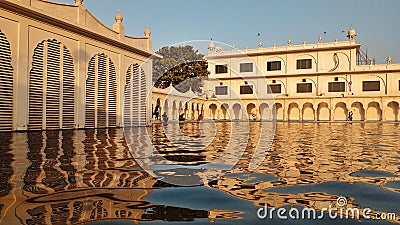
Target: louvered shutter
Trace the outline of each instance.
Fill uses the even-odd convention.
[[[117,125],[116,112],[116,98],[117,94],[116,73],[115,67],[112,61],[104,53],[93,56],[89,63],[88,76],[86,83],[86,118],[85,127],[90,128],[97,128],[114,127]]]
[[[140,103],[139,101],[140,107],[140,126],[145,126],[146,124],[146,108],[147,96],[146,79],[146,75],[143,69],[141,68],[140,67],[141,72],[140,77]]]
[[[13,113],[13,69],[11,63],[11,50],[10,45],[5,35],[0,30],[0,86],[1,90],[0,95],[0,131],[12,131]]]
[[[116,127],[117,125],[116,118],[117,120],[116,109],[116,99],[117,93],[116,74],[115,67],[110,58],[109,60],[109,82],[108,89],[109,96],[108,100],[109,102],[108,107],[109,111],[108,118],[109,121],[108,126],[111,127]]]
[[[131,126],[132,126],[132,90],[131,86],[132,68],[132,64],[128,69],[126,74],[126,78],[124,92],[124,118],[123,116],[124,122],[124,126],[128,127]]]
[[[29,120],[28,127],[30,130],[53,129],[74,129],[74,109],[75,99],[74,90],[75,86],[74,71],[74,66],[72,57],[68,49],[61,43],[56,40],[48,40],[38,44],[34,51],[32,65],[29,78]]]
[[[132,106],[132,126],[139,126],[139,114],[140,116],[139,109],[139,104],[140,106],[139,97],[140,90],[139,75],[139,66],[138,64],[134,64],[132,70],[133,68],[132,81],[132,86],[131,84],[132,92],[132,98],[131,102]]]
[[[42,129],[43,111],[43,65],[44,59],[43,61],[44,51],[44,41],[36,46],[33,56],[32,68],[30,72],[29,81],[29,119],[28,128],[34,130],[38,130]]]

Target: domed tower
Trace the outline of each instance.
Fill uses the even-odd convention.
[[[116,21],[113,25],[113,30],[117,32],[119,35],[120,40],[123,36],[124,38],[125,33],[124,26],[122,22],[123,20],[123,15],[122,17],[121,13],[119,9],[118,12],[116,16],[115,17],[115,21]]]
[[[209,43],[208,48],[208,52],[214,52],[215,50],[215,46],[213,40],[212,42],[212,38],[211,41]]]
[[[150,37],[151,33],[151,32],[148,25],[147,24],[144,32],[145,37]]]
[[[354,29],[351,27],[348,32],[347,38],[348,36],[349,40],[355,40],[356,35],[357,37],[356,33],[355,29]]]

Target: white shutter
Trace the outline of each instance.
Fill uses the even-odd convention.
[[[97,104],[97,128],[103,128],[107,127],[107,102],[106,104],[107,96],[107,58],[105,54],[102,54],[98,55],[98,83]]]
[[[140,103],[139,101],[140,107],[140,120],[139,125],[141,126],[145,126],[146,124],[146,113],[147,115],[146,108],[147,96],[146,79],[146,75],[143,69],[141,68],[140,87]]]
[[[132,104],[132,126],[139,126],[139,108],[140,104],[139,99],[140,88],[139,79],[139,66],[138,64],[134,64],[132,68],[133,69],[132,80],[131,89],[132,87],[132,100],[131,98]]]
[[[109,89],[108,91],[109,95],[108,102],[109,100],[108,109],[108,126],[111,127],[116,127],[117,123],[116,121],[117,117],[116,112],[116,99],[117,93],[116,74],[115,67],[110,58],[109,61],[109,86],[108,84]]]
[[[124,92],[124,118],[123,116],[124,122],[124,126],[127,127],[132,126],[132,90],[131,86],[132,68],[132,64],[128,69],[126,74],[126,78]]]
[[[85,127],[90,128],[97,128],[114,127],[117,125],[116,118],[116,98],[117,94],[116,73],[115,67],[112,61],[104,53],[93,56],[89,63],[88,76],[86,83],[86,118]]]
[[[75,120],[74,113],[75,95],[75,91],[74,66],[72,57],[68,49],[64,46],[63,53],[63,103],[62,110],[63,117],[62,124],[62,128],[67,129],[73,129]]]
[[[95,84],[96,74],[95,68],[96,58],[94,57],[93,56],[89,63],[88,73],[88,77],[86,83],[86,112],[85,127],[90,128],[94,128],[95,126]]]
[[[0,90],[1,88],[0,95],[0,131],[12,131],[13,113],[13,69],[11,63],[11,50],[9,42],[7,40],[5,35],[0,31]]]
[[[44,42],[38,44],[34,51],[33,57],[32,68],[30,72],[29,81],[29,119],[28,128],[31,130],[38,130],[42,129],[43,109],[43,66],[44,46]]]
[[[46,129],[59,129],[60,113],[60,106],[59,102],[60,98],[60,44],[53,40],[47,42],[48,46],[47,51],[47,80],[46,85],[47,83],[46,96]]]

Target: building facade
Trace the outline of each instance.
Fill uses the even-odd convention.
[[[153,113],[158,110],[159,114],[158,119],[160,119],[162,113],[166,113],[170,121],[178,121],[180,115],[183,115],[184,120],[197,120],[200,114],[203,114],[206,103],[208,99],[204,96],[199,95],[199,94],[192,91],[191,89],[185,93],[182,93],[177,90],[171,85],[167,88],[163,89],[154,87],[152,89],[152,103],[153,121],[157,120],[156,115]]]
[[[214,43],[210,42],[208,56],[206,56],[211,74],[205,85],[205,90],[217,97],[207,102],[205,117],[212,119],[252,119],[290,121],[345,121],[351,110],[354,121],[399,121],[400,85],[400,64],[391,64],[391,60],[389,56],[386,64],[377,65],[370,59],[364,66],[360,61],[361,56],[360,45],[355,42],[355,30],[351,28],[348,33],[349,40],[323,43],[321,38],[314,44],[291,45],[290,39],[286,46],[263,48],[261,42],[259,48],[240,51],[234,48],[230,51],[222,51],[220,47],[215,47]]]
[[[150,58],[153,54],[150,28],[146,27],[143,37],[130,37],[125,35],[122,15],[118,12],[112,29],[108,28],[96,19],[83,5],[83,0],[75,0],[75,4],[64,4],[41,0],[1,0],[0,7],[0,87],[3,91],[0,94],[0,131],[92,128],[117,127],[125,125],[142,126],[150,124],[151,108],[146,98],[151,85],[152,62]]]

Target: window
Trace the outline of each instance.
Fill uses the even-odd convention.
[[[399,92],[400,90],[400,79],[399,81]]]
[[[311,69],[312,67],[312,60],[310,59],[299,59],[301,60],[297,60],[297,69]]]
[[[240,72],[253,72],[253,63],[241,63],[240,66]]]
[[[312,83],[298,83],[297,86],[297,93],[312,93]]]
[[[363,91],[380,91],[380,81],[363,81]]]
[[[328,85],[328,92],[345,92],[345,82],[329,82]]]
[[[267,93],[272,94],[270,93],[275,94],[281,93],[281,84],[272,84],[268,85],[270,87],[268,88],[267,89]]]
[[[216,65],[215,68],[215,73],[217,74],[228,73],[228,66],[226,65]]]
[[[267,62],[267,71],[280,71],[281,69],[281,61],[269,61],[271,62]]]
[[[218,95],[227,95],[228,93],[227,86],[218,86],[216,87],[215,88],[215,94]]]
[[[253,86],[251,85],[244,85],[240,86],[240,94],[253,94]]]

